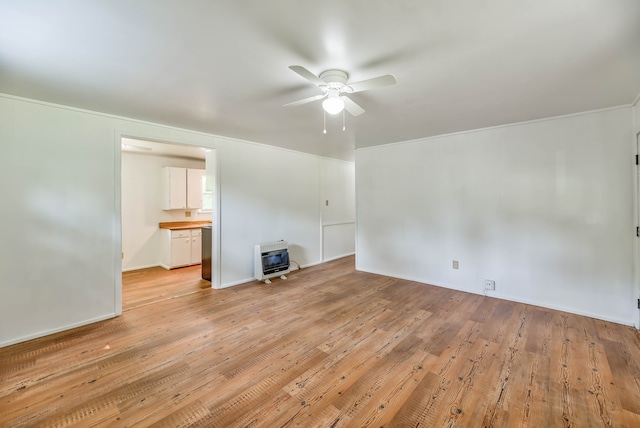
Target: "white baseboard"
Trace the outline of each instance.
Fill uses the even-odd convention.
[[[91,324],[108,319],[115,318],[117,314],[111,313],[102,316],[93,318],[75,323],[55,328],[24,336],[18,338],[14,338],[4,342],[0,342],[0,348],[42,337],[57,333],[79,327]]]
[[[352,255],[356,253],[350,253],[328,259],[315,262],[307,263],[309,264],[300,265],[300,268],[296,267],[291,267],[290,272],[296,271],[300,269],[311,267],[342,258]],[[228,283],[221,285],[220,289],[248,283],[249,282],[258,281],[254,278],[248,278],[246,279],[240,280]]]
[[[633,320],[624,319],[612,317],[606,315],[598,314],[573,308],[552,304],[545,302],[519,298],[489,290],[486,295],[487,297],[496,298],[509,301],[542,307],[549,309],[570,313],[583,316],[602,320],[624,325],[634,326]],[[441,283],[418,278],[376,271],[367,269],[363,269],[356,266],[357,270],[364,272],[396,278],[440,287],[480,295],[484,295],[484,290],[477,290],[450,284]]]
[[[151,264],[149,265],[145,265],[133,267],[125,268],[122,269],[122,272],[127,272],[137,270],[144,269],[161,266],[167,268],[161,264]]]
[[[243,284],[255,281],[258,281],[254,278],[249,278],[241,280],[223,284],[218,288],[221,289],[226,288]]]
[[[336,256],[326,259],[323,260],[319,263],[323,263],[332,261],[340,259],[346,257],[350,256],[355,255],[355,252],[351,252],[349,253],[348,253]]]

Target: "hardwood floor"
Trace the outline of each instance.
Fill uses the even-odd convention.
[[[123,299],[123,312],[131,309],[150,304],[154,304],[163,300],[172,299],[204,289],[211,288],[211,282],[201,279],[201,264],[177,269],[169,270],[160,267],[156,267],[126,272],[122,273]]]
[[[276,280],[270,285],[251,283],[222,290],[200,289],[199,280],[187,279],[189,270],[175,272],[175,284],[184,281],[177,294],[156,294],[155,303],[149,290],[164,280],[151,269],[127,275],[122,317],[0,349],[0,426],[145,426],[270,427],[293,426],[328,427],[587,427],[595,426],[640,427],[640,338],[636,329],[571,314],[355,271],[352,256],[292,273],[287,281]]]

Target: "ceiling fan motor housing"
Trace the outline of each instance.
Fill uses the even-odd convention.
[[[340,90],[345,87],[348,78],[348,74],[344,71],[340,70],[332,69],[323,72],[319,75],[320,79],[327,83],[327,88],[332,89],[336,89]]]

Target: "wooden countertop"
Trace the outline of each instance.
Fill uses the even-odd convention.
[[[187,222],[159,222],[159,228],[163,229],[176,230],[193,229],[211,225],[213,223],[210,221],[191,221]]]

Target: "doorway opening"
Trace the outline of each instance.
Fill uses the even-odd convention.
[[[121,135],[119,139],[120,157],[120,186],[121,278],[119,303],[122,311],[193,293],[216,286],[219,276],[218,259],[218,228],[219,196],[217,173],[217,157],[215,149],[179,143],[160,141],[137,137]],[[207,242],[210,247],[204,251],[210,255],[208,280],[203,279],[202,258],[202,232],[207,226],[210,238]]]

